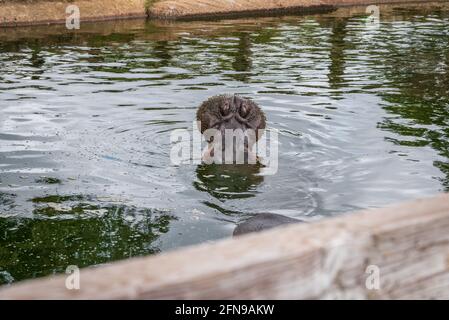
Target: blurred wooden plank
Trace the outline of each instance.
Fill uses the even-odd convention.
[[[330,218],[320,222],[287,226],[265,232],[193,247],[153,256],[133,259],[94,269],[81,269],[81,290],[67,290],[65,284],[65,275],[23,282],[0,290],[0,299],[195,299],[288,299],[343,298],[375,299],[398,298],[449,298],[449,195],[445,194],[430,199],[420,200],[393,207],[369,210],[336,218]],[[380,290],[367,289],[366,282],[369,275],[365,272],[370,265],[378,266],[380,273]]]

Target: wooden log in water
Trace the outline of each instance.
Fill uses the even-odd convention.
[[[27,281],[0,290],[0,299],[222,299],[322,299],[326,298],[393,299],[426,298],[449,299],[449,195],[445,194],[430,199],[420,200],[393,207],[368,210],[335,218],[329,218],[317,223],[292,225],[260,233],[179,250],[154,256],[133,259],[93,269],[82,269],[80,275],[80,290],[68,290],[65,285],[66,275]]]

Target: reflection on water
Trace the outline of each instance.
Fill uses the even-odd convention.
[[[199,166],[196,171],[198,180],[194,182],[194,185],[197,190],[207,192],[217,199],[238,199],[254,197],[257,192],[257,186],[263,182],[263,176],[260,175],[260,165],[215,165],[217,164],[207,165],[204,164]]]
[[[330,60],[328,77],[329,85],[331,89],[335,90],[337,96],[339,94],[339,90],[344,84],[345,60],[344,58],[346,45],[345,40],[347,33],[347,28],[348,18],[343,18],[341,19],[336,19],[332,21],[325,20],[319,21],[321,26],[331,27],[330,44],[330,52],[329,56]]]
[[[360,10],[344,9],[329,14],[198,22],[158,22],[135,20],[84,25],[79,32],[69,32],[62,26],[7,29],[0,30],[0,259],[0,284],[62,271],[69,265],[87,266],[162,251],[230,236],[236,222],[249,214],[268,212],[297,217],[325,217],[363,208],[376,207],[449,190],[449,5],[438,4],[434,6],[403,7],[399,5],[382,7],[381,24],[377,27],[368,26]],[[236,93],[253,98],[265,110],[269,127],[279,130],[279,169],[276,175],[264,175],[262,167],[254,166],[174,165],[170,163],[170,133],[177,128],[191,130],[197,106],[210,95]]]
[[[399,135],[398,137],[385,137],[395,145],[407,147],[431,147],[440,157],[434,160],[434,165],[442,171],[443,175],[439,177],[445,189],[449,191],[449,69],[448,30],[444,20],[440,20],[435,17],[430,20],[425,18],[416,36],[405,39],[403,35],[392,32],[390,36],[396,41],[396,45],[390,45],[389,50],[392,56],[384,58],[384,63],[388,66],[388,70],[385,74],[387,81],[398,84],[396,92],[386,92],[382,94],[385,104],[384,108],[387,112],[387,116],[378,126],[384,130],[393,132]],[[440,28],[442,34],[433,34],[433,28]]]
[[[162,212],[154,212],[149,209],[142,209],[113,205],[101,207],[95,204],[77,203],[78,197],[49,196],[45,198],[34,199],[37,203],[45,202],[44,206],[39,206],[33,211],[34,219],[18,218],[6,218],[0,217],[0,230],[4,231],[0,234],[0,258],[3,266],[9,267],[0,274],[1,282],[10,282],[16,279],[20,279],[32,276],[36,277],[55,272],[65,272],[65,268],[70,265],[86,266],[104,263],[114,260],[158,252],[156,239],[162,234],[168,231],[169,222],[174,217]]]

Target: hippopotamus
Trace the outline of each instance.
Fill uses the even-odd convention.
[[[260,138],[263,134],[266,124],[265,114],[261,109],[254,101],[235,95],[218,95],[210,98],[202,103],[199,108],[196,115],[200,132],[204,135],[208,143],[208,147],[206,151],[203,155],[203,160],[207,162],[213,159],[219,163],[224,163],[245,164],[258,162],[256,155],[252,150],[253,146]],[[225,159],[226,153],[233,156]],[[234,135],[231,137],[226,135],[230,133]]]
[[[232,164],[243,163],[246,166],[237,166],[236,171],[240,168],[246,168],[246,171],[242,170],[243,176],[247,170],[247,165],[257,162],[257,158],[251,149],[259,139],[266,127],[266,118],[264,113],[260,107],[253,101],[236,95],[218,95],[210,98],[202,103],[197,112],[197,121],[199,121],[199,129],[206,139],[208,143],[207,149],[203,156],[203,160],[212,160],[216,155],[218,149],[222,154],[228,151],[232,152]],[[260,231],[287,224],[303,222],[303,221],[281,215],[269,213],[259,213],[239,224],[234,230],[233,235],[237,236],[248,233]],[[226,135],[226,130],[239,130],[244,135],[238,136],[234,144],[234,138],[227,142]],[[221,139],[214,135],[208,135],[207,132],[212,129],[220,133]],[[229,166],[229,162],[225,162],[225,166]],[[251,130],[253,134],[246,134]],[[216,195],[212,189],[211,194]],[[243,159],[238,157],[243,154]],[[223,160],[223,158],[217,160]]]
[[[304,221],[297,219],[277,214],[267,213],[258,213],[253,216],[247,220],[237,225],[233,232],[233,236],[239,236],[245,234],[254,232],[258,232],[269,229],[284,225],[304,222]]]

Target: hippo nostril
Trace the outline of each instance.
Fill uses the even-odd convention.
[[[249,112],[249,107],[246,103],[242,104],[239,110],[239,113],[242,118],[246,118],[248,116]]]
[[[220,111],[223,116],[227,116],[230,112],[230,106],[228,102],[223,103],[220,107]]]

